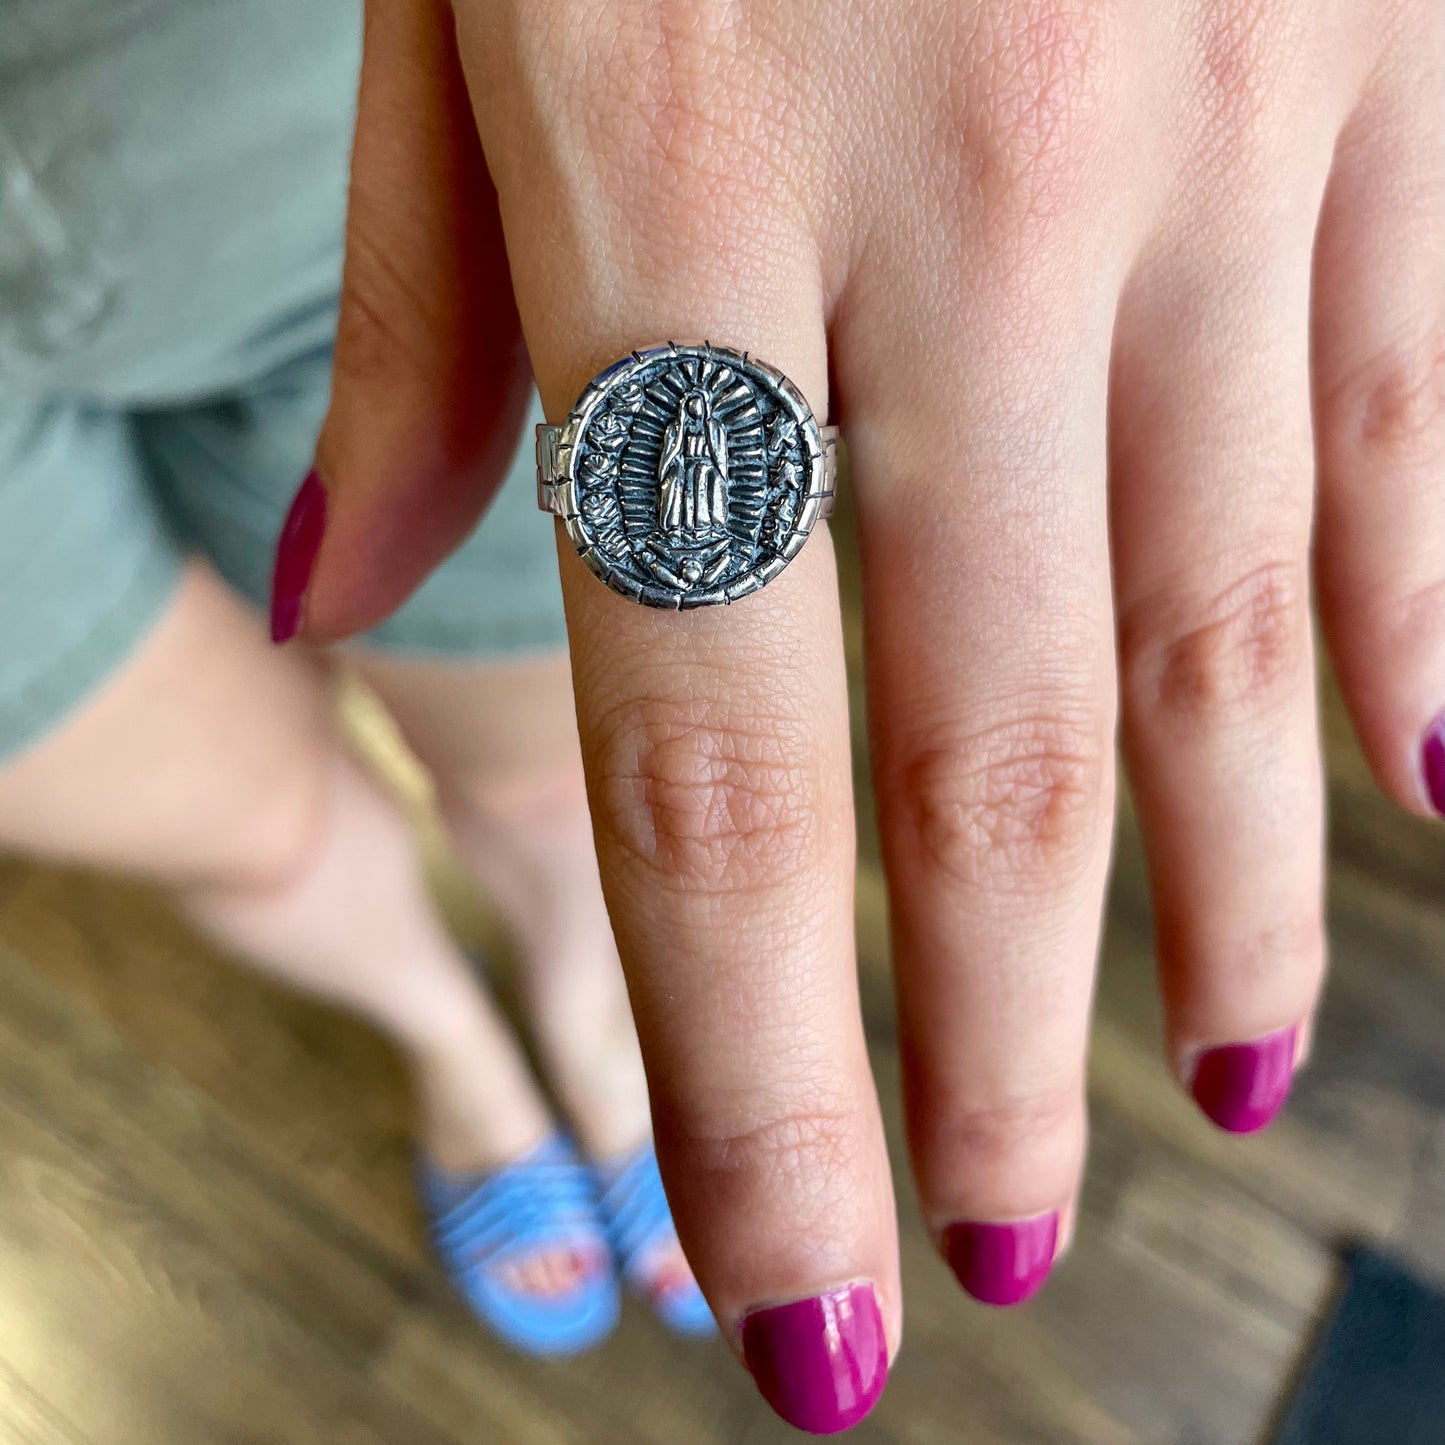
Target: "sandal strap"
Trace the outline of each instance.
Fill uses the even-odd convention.
[[[454,1175],[427,1165],[421,1169],[421,1189],[430,1213],[430,1232],[436,1250],[455,1273],[490,1264],[508,1256],[567,1241],[604,1243],[596,1216],[596,1195],[590,1172],[566,1140],[557,1134],[512,1164],[484,1174]]]
[[[641,1266],[645,1254],[659,1239],[673,1236],[674,1226],[658,1166],[655,1148],[649,1143],[620,1165],[599,1170],[601,1214],[607,1237],[624,1275],[631,1279]]]

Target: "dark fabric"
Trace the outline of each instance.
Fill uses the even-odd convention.
[[[1440,1445],[1445,1439],[1445,1294],[1419,1280],[1391,1259],[1363,1247],[1346,1255],[1347,1276],[1344,1289],[1306,1367],[1274,1445]]]

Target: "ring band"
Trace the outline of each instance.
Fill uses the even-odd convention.
[[[676,609],[732,602],[768,584],[801,548],[814,524],[832,512],[837,468],[838,428],[820,428],[799,389],[781,372],[747,353],[705,344],[668,343],[632,353],[593,378],[562,425],[537,428],[538,504],[559,517],[585,565],[613,590],[647,606]]]

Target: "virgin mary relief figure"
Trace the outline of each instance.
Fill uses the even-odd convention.
[[[659,508],[661,528],[665,533],[700,539],[722,532],[727,522],[727,440],[724,425],[713,417],[711,398],[703,388],[692,388],[679,402],[677,414],[664,431],[659,464]]]

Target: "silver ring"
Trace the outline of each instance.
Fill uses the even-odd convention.
[[[559,517],[584,563],[617,593],[649,606],[678,609],[732,602],[767,585],[800,550],[814,524],[832,511],[837,464],[838,429],[820,428],[799,389],[784,374],[746,353],[704,344],[669,343],[634,352],[593,378],[562,425],[537,427],[538,505]]]

